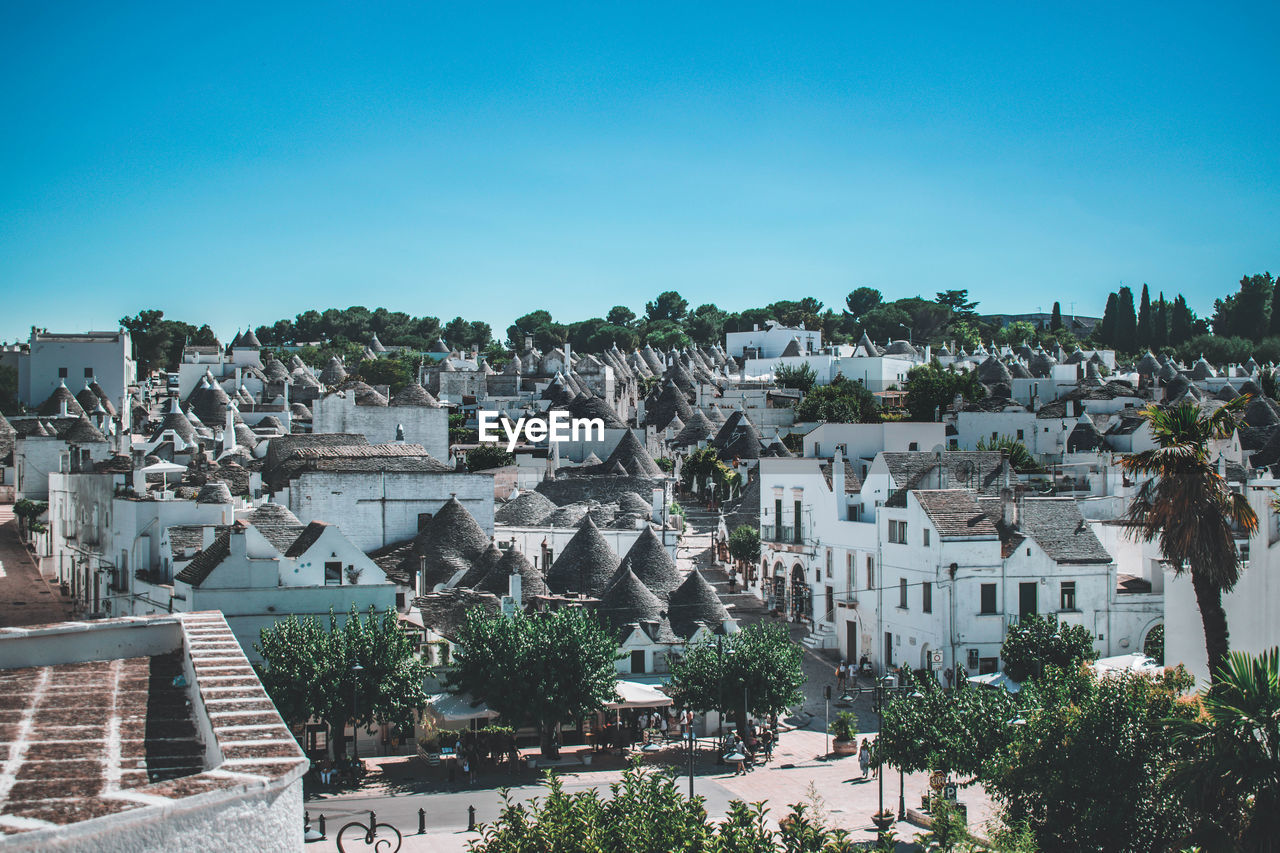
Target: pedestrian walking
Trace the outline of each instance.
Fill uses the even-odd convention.
[[[845,663],[842,659],[838,664],[835,672],[838,692],[842,694],[845,689],[848,671]]]
[[[871,758],[871,754],[868,740],[864,738],[861,743],[858,758],[863,779],[867,779],[870,766]]]

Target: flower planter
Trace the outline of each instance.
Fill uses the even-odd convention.
[[[832,741],[832,751],[834,755],[841,756],[848,756],[856,754],[858,750],[857,740],[843,740],[837,739]]]
[[[896,821],[896,815],[892,812],[887,811],[882,813],[873,814],[871,818],[878,832],[882,833],[888,830]]]

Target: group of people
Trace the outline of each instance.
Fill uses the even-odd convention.
[[[777,739],[776,730],[773,726],[761,726],[749,723],[745,740],[736,732],[732,734],[726,745],[730,756],[735,755],[742,756],[732,762],[736,765],[734,776],[749,772],[754,769],[756,756],[763,753],[765,763],[772,759],[772,752]]]
[[[835,677],[838,690],[843,693],[846,689],[854,689],[857,685],[857,676],[862,675],[869,678],[872,674],[872,667],[868,656],[864,654],[856,667],[851,660],[847,662],[842,659],[838,664],[835,671]]]
[[[331,786],[345,781],[356,782],[364,775],[365,768],[362,761],[350,758],[344,755],[339,757],[336,762],[327,758],[316,765],[316,771],[321,783],[327,786]]]

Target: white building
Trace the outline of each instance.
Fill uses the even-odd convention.
[[[33,408],[44,402],[61,383],[76,389],[87,381],[96,382],[116,407],[120,408],[130,385],[136,384],[136,366],[133,359],[131,338],[127,331],[93,331],[82,333],[54,333],[32,327],[27,351],[18,355],[18,396],[23,403]]]
[[[822,348],[821,330],[807,330],[803,327],[786,327],[775,321],[769,321],[764,329],[760,329],[757,323],[752,331],[732,332],[726,333],[726,353],[734,358],[759,359],[775,359],[785,354],[791,342],[796,341],[798,349],[794,354],[798,355],[816,353]]]
[[[398,441],[421,445],[431,457],[442,461],[447,459],[449,454],[448,411],[420,385],[411,384],[394,396],[384,405],[370,404],[370,400],[383,401],[370,395],[363,398],[349,390],[334,390],[319,397],[312,404],[314,433],[351,433],[364,435],[370,444],[385,444]]]
[[[290,615],[327,617],[330,610],[343,619],[353,606],[364,614],[371,606],[380,613],[397,605],[397,587],[377,564],[347,538],[337,526],[316,520],[305,526],[279,504],[264,504],[228,526],[170,527],[163,533],[164,563],[173,572],[168,605],[147,612],[221,610],[246,655],[252,660],[261,660],[254,649],[262,631]],[[204,545],[192,554],[190,546],[194,540]]]

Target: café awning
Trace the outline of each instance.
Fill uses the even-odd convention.
[[[668,706],[673,704],[673,700],[655,686],[632,681],[620,680],[617,684],[616,691],[621,700],[605,704],[608,709],[634,708],[651,708]]]
[[[457,695],[445,693],[428,696],[427,710],[447,723],[452,722],[464,722],[479,718],[488,719],[496,718],[498,714],[490,709],[482,702],[477,702],[468,694]]]

